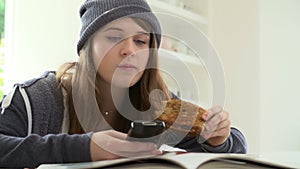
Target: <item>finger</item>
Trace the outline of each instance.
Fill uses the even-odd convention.
[[[118,152],[118,154],[122,157],[131,157],[146,156],[158,155],[162,154],[162,151],[158,150],[152,150],[154,151],[149,151],[133,152]]]
[[[230,120],[229,119],[230,115],[228,111],[223,111],[222,117],[222,121]]]
[[[151,155],[155,155],[162,154],[162,152],[161,151],[157,149],[157,147],[154,143],[148,142],[144,142],[130,141],[124,140],[119,143],[123,145],[114,151],[115,153],[116,154],[123,157],[131,157],[140,156]]]
[[[229,112],[225,111],[223,111],[221,112],[216,114],[208,121],[206,123],[205,129],[209,131],[213,131],[218,129],[220,124],[224,122],[225,121],[229,121],[230,124],[229,116]]]
[[[229,128],[227,127],[228,128],[223,128],[219,130],[217,130],[213,132],[206,132],[200,135],[206,140],[208,140],[208,139],[220,136],[223,137],[227,137],[230,133],[231,130],[229,126]]]
[[[112,154],[119,156],[124,156],[125,152],[136,154],[140,152],[152,152],[158,150],[155,144],[150,142],[133,142],[125,140],[121,140],[117,138],[109,136],[106,137],[108,138],[104,138],[97,142],[97,140],[95,140],[95,144],[100,148],[109,153]]]
[[[154,143],[150,142],[145,142],[131,141],[123,140],[125,141],[121,141],[122,147],[121,146],[120,151],[126,151],[137,152],[148,151],[157,150],[157,146]]]
[[[157,150],[157,146],[154,143],[150,142],[139,142],[123,140],[115,140],[116,144],[111,144],[108,146],[107,147],[114,151],[127,152],[137,152],[148,151]],[[112,140],[111,142],[113,142]]]
[[[217,114],[222,112],[223,110],[224,109],[220,106],[215,106],[213,107],[206,112],[208,113],[206,118],[208,118],[205,120],[208,120],[215,116]]]
[[[231,128],[223,128],[219,130],[210,134],[209,138],[206,139],[217,137],[224,137],[225,138],[226,136],[226,139],[229,135],[231,131]]]
[[[231,121],[229,119],[225,119],[227,120],[222,121],[219,123],[217,128],[216,131],[219,130],[223,129],[224,128],[229,128],[231,125]]]
[[[219,122],[220,124],[223,118],[222,115],[222,113],[217,113],[219,114],[214,115],[212,118],[207,121],[206,120],[205,127],[205,131],[212,132],[216,130],[218,126]]]
[[[226,136],[228,134],[228,130],[230,134],[230,128],[231,122],[228,120],[224,120],[226,121],[221,122],[218,126],[214,131],[209,131],[203,132],[202,137],[206,138],[206,139],[218,136],[222,136],[223,133]]]
[[[108,130],[103,132],[106,133],[106,134],[111,136],[112,137],[119,139],[124,140],[127,138],[127,134],[115,131],[116,130]]]
[[[205,131],[201,133],[199,138],[198,139],[198,143],[200,139],[202,141],[200,142],[204,142],[208,139],[212,137],[210,136],[214,133],[209,131]]]
[[[224,112],[220,113],[216,115],[211,119],[207,122],[206,123],[205,127],[204,132],[203,134],[208,135],[223,128],[230,127],[231,123],[229,119],[229,113],[227,112]]]

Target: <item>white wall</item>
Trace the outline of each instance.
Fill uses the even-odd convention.
[[[298,134],[300,129],[300,111],[297,107],[299,103],[300,87],[300,79],[298,73],[300,70],[300,0],[225,0],[227,1],[216,0],[210,1],[209,16],[211,37],[218,51],[223,62],[226,76],[227,92],[226,104],[225,108],[231,112],[233,125],[238,126],[246,135],[249,145],[249,153],[278,152],[296,150],[300,150],[300,135]]]
[[[299,121],[300,117],[299,101],[300,91],[300,78],[299,74],[300,70],[300,0],[279,0],[275,1],[271,0],[264,0],[259,2],[261,7],[260,14],[260,65],[260,75],[261,87],[260,91],[261,105],[261,144],[260,148],[262,152],[300,150],[300,137],[299,133],[300,129],[300,125]]]
[[[224,1],[220,0],[209,0],[209,30],[211,39],[217,50],[222,61],[224,68],[226,80],[226,92],[225,109],[231,113],[231,117],[232,125],[240,129],[246,136],[249,146],[249,153],[257,153],[259,150],[259,134],[260,130],[259,121],[260,106],[259,87],[259,40],[258,9],[259,8],[257,0],[228,0]]]
[[[23,81],[35,77],[39,76],[46,70],[56,70],[58,66],[67,61],[71,61],[77,59],[76,48],[76,43],[79,36],[80,27],[79,12],[79,7],[83,0],[25,0],[27,1],[17,0],[13,1],[7,1],[8,5],[8,10],[6,30],[11,30],[6,32],[6,51],[5,66],[7,71],[5,71],[5,89],[6,91],[10,89],[14,83]]]

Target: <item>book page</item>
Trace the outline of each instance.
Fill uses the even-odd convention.
[[[37,169],[49,169],[53,168],[58,169],[62,169],[101,168],[105,167],[114,168],[153,168],[151,169],[160,168],[172,168],[195,169],[204,169],[231,168],[229,169],[236,168],[242,169],[255,168],[300,168],[300,163],[298,159],[296,159],[300,157],[300,152],[294,153],[287,155],[281,154],[273,155],[273,157],[269,156],[263,156],[247,154],[231,154],[199,153],[172,152],[171,152],[162,155],[156,156],[149,156],[130,158],[125,158],[112,160],[108,160],[96,162],[77,163],[67,164],[58,164],[42,165]]]
[[[156,156],[149,156],[129,158],[118,159],[112,160],[108,160],[96,162],[75,163],[67,164],[45,164],[38,167],[38,169],[75,169],[101,168],[105,167],[114,168],[144,168],[142,169],[149,167],[154,169],[157,165],[160,169],[162,166],[170,168],[196,169],[201,163],[209,159],[224,155],[219,154],[201,153],[186,153],[177,155],[177,152],[170,152],[162,155]],[[179,152],[182,153],[184,152]]]

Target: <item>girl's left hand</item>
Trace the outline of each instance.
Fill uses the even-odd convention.
[[[229,112],[225,111],[221,106],[215,106],[213,107],[206,112],[208,113],[203,114],[202,119],[206,120],[205,127],[204,131],[200,135],[205,139],[207,143],[213,146],[218,146],[222,144],[226,141],[230,134],[231,130],[231,123],[229,117]]]

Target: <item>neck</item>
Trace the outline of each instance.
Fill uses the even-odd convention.
[[[100,104],[101,110],[102,112],[107,111],[116,111],[117,107],[120,106],[125,95],[126,89],[113,86],[110,84],[103,81],[99,84],[101,96],[100,99]]]
[[[121,108],[122,103],[125,96],[126,92],[127,89],[122,88],[118,88],[110,84],[106,83],[102,80],[99,84],[100,92],[101,96],[99,102],[100,111],[102,112],[104,118],[109,125],[114,129],[121,132],[127,133],[130,127],[130,120],[129,120],[119,113],[119,111],[123,111],[116,108]]]

